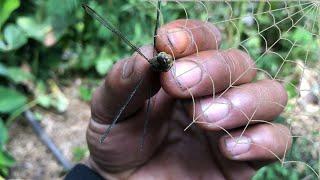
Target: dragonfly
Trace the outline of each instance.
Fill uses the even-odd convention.
[[[101,23],[105,27],[115,35],[117,36],[134,51],[141,55],[142,57],[150,63],[152,69],[157,72],[166,72],[170,70],[174,62],[173,57],[165,52],[157,52],[155,56],[151,58],[147,58],[140,50],[139,48],[128,40],[121,31],[119,31],[109,20],[105,19],[90,7],[86,4],[82,4],[82,6],[87,13],[93,18]],[[102,144],[104,142],[111,130],[116,124],[119,120],[122,114],[136,93],[142,83],[143,79],[142,77],[138,83],[137,83],[132,91],[113,119],[111,125],[107,127],[105,131],[100,138],[99,142]],[[155,45],[156,45],[157,33],[158,28],[160,19],[159,19],[161,7],[161,0],[157,1],[157,7],[156,22],[154,32],[153,45],[156,52]],[[150,106],[150,100],[148,100],[147,105],[147,116],[144,127],[144,131],[143,136],[144,136],[146,132],[146,128],[148,120],[148,114]]]

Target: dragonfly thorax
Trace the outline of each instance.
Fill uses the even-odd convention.
[[[161,72],[165,72],[169,71],[173,64],[173,60],[172,56],[164,52],[161,52],[159,53],[149,61],[152,67],[155,71]]]

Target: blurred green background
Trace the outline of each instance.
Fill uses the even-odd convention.
[[[86,3],[113,23],[136,45],[151,44],[152,40],[156,14],[154,2],[150,2],[134,0],[125,1],[121,0],[91,1],[70,0],[66,1],[58,0],[0,0],[0,173],[2,177],[8,176],[10,168],[15,165],[15,158],[10,155],[6,148],[8,140],[8,129],[20,116],[23,111],[29,108],[40,107],[56,112],[64,112],[68,105],[68,100],[58,88],[66,86],[78,76],[86,82],[79,89],[80,96],[83,101],[89,101],[94,88],[118,59],[129,55],[133,52],[116,37],[86,14],[81,7],[81,3]],[[319,21],[319,14],[298,11],[311,4],[301,4],[278,2],[260,2],[252,3],[241,1],[229,3],[221,2],[183,2],[183,5],[176,3],[164,3],[162,10],[162,24],[178,18],[186,18],[184,7],[188,13],[188,18],[207,19],[217,25],[223,33],[223,49],[232,47],[246,49],[254,59],[259,59],[258,67],[268,72],[272,76],[281,79],[287,78],[292,85],[297,86],[300,82],[295,78],[289,78],[296,75],[292,70],[296,65],[287,63],[283,64],[283,57],[293,61],[306,59],[306,49],[308,49],[308,64],[316,63],[319,52],[319,42],[311,33],[319,34],[318,23],[311,32],[305,29],[312,26],[312,21]],[[298,170],[294,164],[283,168],[279,162],[261,169],[253,179],[300,179],[306,177],[316,178],[315,174],[310,169]],[[315,169],[319,169],[319,160],[305,157],[310,146],[299,148],[303,142],[294,145],[287,158],[294,159],[303,159]],[[292,48],[290,41],[280,41],[270,50],[279,54],[265,52],[267,46],[277,41],[282,32],[283,37],[297,43],[299,47]],[[290,98],[295,98],[298,93],[294,87],[288,85],[287,88]],[[76,159],[81,159],[84,153],[83,149],[75,149]],[[290,14],[296,14],[291,18],[279,23],[278,28],[271,26],[276,22],[282,21]],[[289,29],[298,18],[302,18],[296,26],[298,28]],[[270,27],[265,31],[258,34],[258,26],[254,21],[258,21],[260,30]],[[250,16],[245,16],[251,12],[258,14],[254,19]],[[273,11],[287,6],[293,6],[287,10]],[[246,17],[230,21],[224,21],[235,17]],[[278,73],[279,66],[283,67]],[[285,119],[278,120],[286,123]]]

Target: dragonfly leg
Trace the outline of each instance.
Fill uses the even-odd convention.
[[[112,123],[106,130],[100,138],[100,143],[102,144],[109,134],[111,130],[115,125],[118,121],[123,112],[131,101],[134,96],[141,85],[143,81],[144,78],[141,78],[140,80],[134,88],[133,91],[132,91],[124,104],[117,113],[115,117],[112,122]]]

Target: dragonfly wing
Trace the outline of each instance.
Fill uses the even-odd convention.
[[[120,38],[135,51],[138,53],[148,61],[150,60],[141,52],[139,48],[131,43],[124,35],[107,20],[105,19],[95,11],[87,5],[85,4],[82,5],[82,6],[89,15],[93,18],[97,20],[105,27]]]

